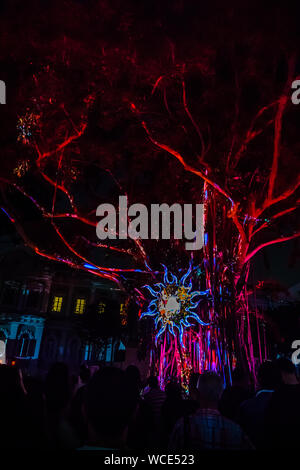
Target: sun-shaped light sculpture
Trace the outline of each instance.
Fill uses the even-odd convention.
[[[176,276],[168,271],[167,267],[163,265],[164,269],[164,276],[163,283],[157,283],[152,287],[148,285],[145,286],[154,298],[149,304],[147,311],[143,312],[140,318],[148,316],[153,317],[155,322],[155,326],[158,330],[155,340],[156,345],[159,337],[167,330],[174,336],[176,335],[174,328],[178,329],[180,344],[184,349],[183,339],[184,329],[193,325],[189,320],[194,320],[201,325],[207,326],[208,323],[203,322],[195,311],[200,301],[209,296],[209,291],[192,291],[192,280],[187,284],[192,268],[190,263],[188,271],[178,280]]]

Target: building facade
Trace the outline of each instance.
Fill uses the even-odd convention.
[[[76,327],[76,320],[85,313],[89,306],[93,305],[99,315],[103,315],[107,309],[113,305],[122,313],[125,301],[123,293],[111,282],[93,277],[87,273],[69,269],[57,263],[49,264],[25,248],[21,247],[9,252],[2,256],[1,264],[0,317],[0,337],[1,345],[5,344],[5,350],[1,357],[6,359],[7,363],[17,364],[26,369],[31,373],[37,372],[42,373],[46,372],[51,364],[58,361],[62,361],[68,364],[71,371],[76,371],[81,363],[99,360],[110,362],[114,361],[118,351],[124,349],[124,345],[108,338],[104,348],[95,352],[95,348],[83,339]]]

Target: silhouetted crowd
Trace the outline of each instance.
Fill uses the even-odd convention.
[[[188,398],[177,381],[169,380],[164,391],[159,388],[158,377],[150,376],[146,383],[142,383],[138,367],[130,366],[124,371],[115,367],[99,367],[92,371],[88,366],[82,366],[78,377],[72,376],[64,363],[57,363],[52,366],[44,380],[29,376],[23,376],[19,368],[6,365],[0,365],[0,392],[1,416],[0,447],[21,449],[120,450],[143,451],[148,450],[176,452],[210,450],[293,449],[299,447],[300,401],[300,385],[295,366],[286,358],[268,361],[261,364],[258,371],[256,388],[250,384],[246,374],[238,367],[233,371],[232,384],[223,389],[223,379],[214,372],[194,373],[190,376],[189,394]]]

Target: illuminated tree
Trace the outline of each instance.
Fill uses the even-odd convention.
[[[121,240],[99,243],[95,236],[96,208],[101,202],[116,202],[119,194],[126,194],[130,202],[203,202],[205,206],[205,250],[193,254],[194,263],[202,272],[196,287],[209,289],[213,300],[206,310],[212,342],[203,341],[208,349],[202,367],[215,363],[231,366],[234,355],[243,355],[253,372],[254,359],[247,291],[250,265],[254,255],[267,246],[299,237],[299,171],[298,110],[290,101],[290,84],[298,74],[297,27],[288,9],[273,10],[273,25],[269,23],[269,11],[263,12],[256,3],[235,9],[220,4],[216,16],[214,2],[204,5],[199,2],[155,2],[149,7],[131,0],[122,11],[120,1],[63,2],[53,2],[46,7],[34,5],[34,10],[13,1],[2,17],[11,19],[4,27],[7,48],[3,48],[3,61],[19,88],[11,100],[4,137],[1,185],[3,208],[25,241],[37,254],[120,284],[123,289],[134,292],[141,304],[147,301],[139,286],[155,281],[160,275],[162,262],[173,269],[188,267],[189,255],[179,241],[164,242]],[[19,20],[10,15],[17,4],[21,10],[25,41],[18,44],[13,32]],[[17,124],[17,137],[11,128]],[[13,62],[8,58],[13,49]]]

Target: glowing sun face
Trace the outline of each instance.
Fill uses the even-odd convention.
[[[181,306],[177,299],[178,298],[174,295],[169,296],[169,297],[165,296],[159,300],[158,305],[159,310],[162,316],[163,316],[167,319],[171,318],[175,313],[179,313]]]
[[[156,343],[159,336],[166,330],[175,336],[174,327],[178,330],[181,344],[182,340],[184,328],[192,325],[188,319],[193,319],[201,325],[206,325],[193,310],[196,309],[202,297],[208,296],[208,291],[201,292],[197,291],[191,292],[192,288],[191,280],[186,286],[187,279],[191,273],[191,266],[186,274],[178,281],[177,277],[168,271],[164,265],[164,284],[160,283],[154,285],[153,288],[149,286],[145,286],[154,298],[149,304],[147,311],[142,313],[141,318],[145,316],[150,316],[154,317],[155,325],[159,330],[156,336]],[[195,300],[197,296],[199,299]]]

